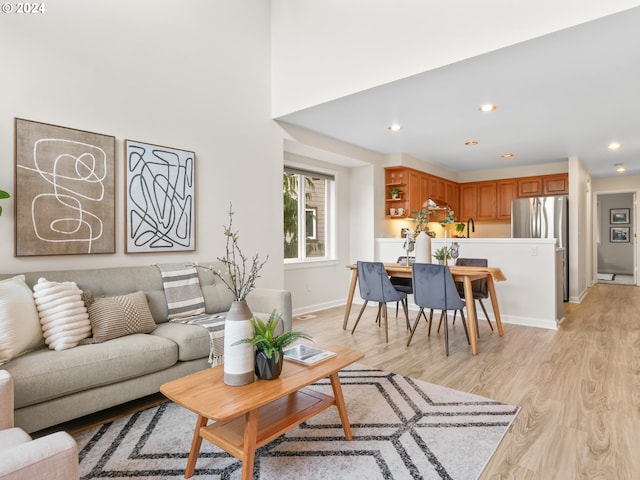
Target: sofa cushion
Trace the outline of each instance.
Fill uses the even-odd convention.
[[[96,387],[115,383],[166,369],[175,364],[178,358],[178,348],[176,343],[161,336],[142,334],[134,334],[117,338],[107,342],[81,346],[63,351],[53,351],[46,348],[41,348],[14,359],[3,367],[10,372],[14,380],[15,396],[15,409]]]
[[[131,294],[104,298],[87,298],[88,311],[92,329],[92,337],[83,343],[91,343],[102,342],[123,336],[138,333],[150,333],[155,329],[156,325],[150,312],[144,292],[138,291]]]
[[[168,322],[160,324],[151,334],[159,336],[169,339],[177,344],[178,348],[178,361],[188,361],[208,357],[210,352],[210,340],[208,331],[201,326]]]
[[[41,345],[44,341],[38,314],[31,289],[25,282],[25,275],[19,275],[8,279],[0,281],[0,365]]]
[[[62,350],[75,347],[83,339],[88,337],[91,333],[91,326],[86,307],[82,299],[82,292],[74,282],[56,282],[48,281],[44,278],[40,278],[33,288],[33,294],[39,315],[45,342],[52,350]]]

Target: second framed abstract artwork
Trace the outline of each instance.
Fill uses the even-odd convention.
[[[125,237],[125,252],[132,253],[195,251],[195,152],[188,151],[129,140],[125,140]]]

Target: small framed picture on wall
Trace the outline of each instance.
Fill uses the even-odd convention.
[[[629,224],[630,208],[618,208],[616,209],[610,209],[610,224]]]
[[[626,243],[630,242],[630,227],[610,227],[610,243]]]

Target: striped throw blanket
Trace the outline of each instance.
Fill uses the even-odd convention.
[[[171,320],[201,314],[205,312],[205,304],[203,295],[200,286],[196,268],[192,266],[188,266],[183,263],[172,263],[170,264],[157,264],[162,276],[164,290],[167,301],[168,309],[168,319]]]
[[[200,325],[208,331],[210,339],[210,347],[209,362],[212,366],[223,364],[224,352],[224,321],[226,313],[209,314],[205,313],[205,304],[196,269],[194,266],[182,263],[156,264],[156,266],[160,269],[168,308],[168,318],[170,322],[188,324]]]
[[[226,312],[214,314],[203,314],[182,318],[172,319],[171,322],[189,324],[200,325],[208,331],[210,339],[210,348],[209,363],[214,366],[223,364],[224,358],[224,325]]]

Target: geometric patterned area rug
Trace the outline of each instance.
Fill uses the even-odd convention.
[[[477,479],[518,413],[520,408],[414,379],[355,364],[340,372],[341,381],[353,434],[353,441],[345,440],[337,409],[331,407],[256,451],[254,479],[266,480],[391,479]],[[182,479],[196,421],[195,414],[171,402],[160,405],[75,435],[80,451],[80,473],[82,479],[123,478]],[[241,462],[205,440],[202,445],[193,479],[233,480],[241,478]],[[331,395],[331,384],[326,379],[310,387]]]

